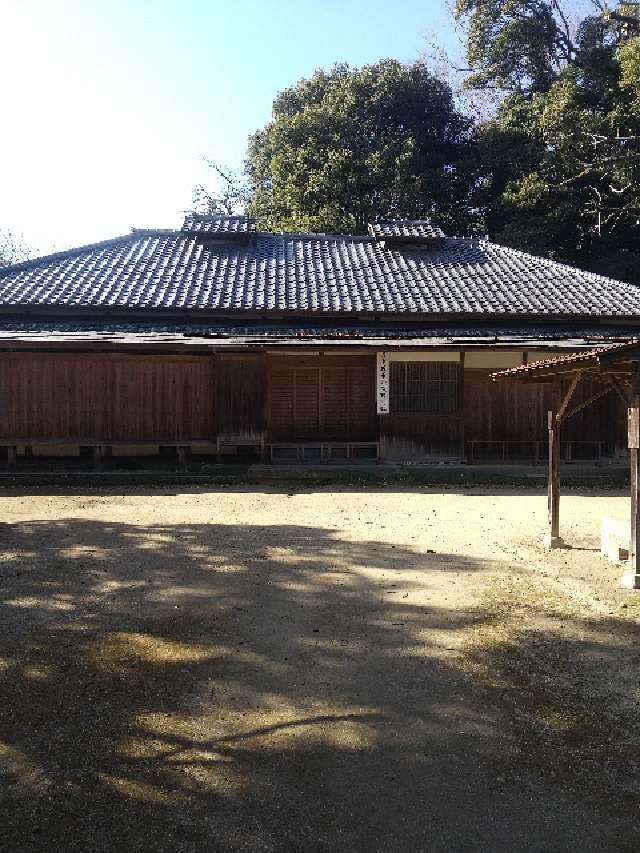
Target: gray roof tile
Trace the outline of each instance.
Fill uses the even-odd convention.
[[[88,308],[159,309],[195,312],[253,311],[310,314],[322,312],[411,315],[507,315],[640,317],[639,288],[490,243],[450,237],[431,247],[385,246],[363,237],[255,233],[250,241],[233,244],[202,241],[197,233],[179,231],[139,230],[125,236],[0,269],[0,310],[3,306]]]
[[[434,239],[438,240],[445,237],[444,232],[438,227],[432,224],[430,220],[393,219],[395,220],[381,220],[368,225],[368,233],[375,238],[382,240],[391,238],[415,240]]]
[[[236,234],[249,233],[255,231],[255,221],[245,216],[221,215],[211,215],[192,212],[186,215],[183,223],[182,230],[188,232],[207,234]]]

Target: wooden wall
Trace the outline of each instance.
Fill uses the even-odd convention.
[[[27,353],[0,353],[0,439],[21,442],[52,441],[86,442],[146,441],[159,443],[211,438],[214,430],[213,361],[209,357]]]
[[[319,356],[271,355],[268,360],[267,434],[270,441],[315,440],[370,440],[377,438],[377,419],[375,401],[375,356]]]
[[[215,357],[215,425],[217,434],[221,440],[255,441],[263,439],[265,426],[266,367],[265,356],[257,354],[222,354]]]
[[[464,419],[465,441],[525,443],[547,441],[547,412],[554,407],[552,384],[504,380],[492,382],[489,371],[477,370],[465,370],[464,391]],[[591,455],[589,444],[600,441],[602,452],[611,454],[617,449],[626,447],[626,409],[614,391],[568,420],[561,429],[561,441],[575,443],[575,451],[587,457]],[[569,407],[578,405],[603,387],[584,379],[577,387]],[[568,383],[564,383],[563,392],[568,388]],[[495,448],[496,455],[500,455],[499,449]],[[592,448],[595,455],[595,443]]]
[[[503,440],[540,440],[546,438],[547,424],[547,410],[553,406],[550,385],[530,384],[514,380],[503,380],[497,383],[491,380],[490,371],[480,370],[464,370],[464,405],[465,439],[494,441]]]
[[[491,370],[464,369],[460,411],[449,413],[393,413],[380,417],[381,457],[391,460],[425,461],[446,458],[502,459],[531,458],[546,453],[547,431],[547,411],[553,408],[553,387],[548,384],[529,383],[513,380],[491,381]],[[626,410],[617,396],[612,392],[567,421],[560,431],[564,457],[570,453],[574,458],[594,458],[600,453],[611,455],[626,445]],[[578,405],[603,387],[583,380],[576,390],[571,406]]]
[[[427,461],[445,458],[460,458],[463,452],[462,447],[463,430],[462,413],[398,413],[380,416],[380,453],[382,458],[392,461]]]
[[[547,442],[546,412],[552,407],[551,386],[510,381],[492,382],[489,369],[464,369],[458,412],[400,412],[378,417],[375,402],[375,356],[254,354],[222,355],[139,355],[17,352],[0,354],[0,441],[23,444],[55,442],[82,443],[148,442],[157,444],[216,439],[276,442],[313,441],[380,441],[382,458],[414,461],[461,457],[471,442],[485,443],[485,457],[501,458],[503,450],[499,443]],[[601,442],[604,454],[626,447],[626,413],[622,403],[613,392],[566,423],[562,431],[563,442]],[[579,403],[600,387],[582,382],[572,404]]]
[[[380,417],[381,457],[391,460],[427,461],[453,457],[460,458],[463,454],[463,414],[464,382],[462,365],[458,362],[416,362],[419,376],[417,389],[406,398],[394,384],[402,382],[403,372],[401,368],[410,366],[407,362],[391,362],[390,395],[391,412]],[[410,411],[413,406],[432,411]],[[408,402],[408,411],[402,411]]]

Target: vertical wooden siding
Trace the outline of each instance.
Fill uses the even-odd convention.
[[[462,455],[463,423],[462,413],[441,413],[435,414],[418,412],[389,414],[381,417],[381,456],[386,459],[400,461],[426,461],[444,458],[457,458]]]
[[[377,417],[375,407],[375,359],[370,356],[271,356],[268,365],[268,434],[271,441],[287,441],[299,439],[316,440],[369,440],[377,437]]]
[[[443,458],[460,457],[463,453],[463,370],[461,364],[449,362],[419,362],[415,364],[408,362],[391,362],[391,412],[381,418],[381,456],[391,460],[425,461]]]
[[[211,438],[214,427],[213,361],[210,357],[25,353],[0,353],[0,439],[42,441],[131,441],[172,442]]]
[[[29,353],[1,353],[0,358],[0,440],[22,442],[67,441],[71,443],[145,441],[155,443],[211,439],[215,435],[254,438],[263,432],[266,420],[270,440],[371,440],[378,436],[378,418],[375,412],[375,363],[372,356],[268,356],[255,355],[227,356],[166,356]],[[380,418],[382,452],[388,458],[415,459],[461,455],[462,441],[546,442],[546,413],[552,402],[550,385],[534,385],[513,381],[492,382],[488,370],[464,370],[463,407],[459,412],[394,413]],[[625,445],[625,408],[613,392],[566,423],[562,433],[563,441],[601,441],[606,452]],[[598,388],[584,381],[577,389],[575,404],[585,399]]]
[[[215,391],[216,431],[220,438],[256,440],[262,436],[265,426],[265,397],[266,375],[264,355],[259,354],[237,355],[217,355],[215,362]]]
[[[474,457],[496,458],[535,455],[535,442],[539,443],[538,451],[543,452],[547,437],[547,411],[553,407],[553,390],[550,384],[531,384],[513,380],[492,381],[490,370],[461,370],[460,409],[456,412],[393,412],[381,418],[381,455],[388,459],[416,461],[470,455],[472,443]],[[615,393],[610,393],[595,404],[586,408],[564,424],[561,433],[562,444],[574,443],[574,453],[589,458],[596,455],[598,442],[603,453],[610,454],[625,446],[625,409]],[[585,380],[578,387],[571,405],[579,405],[602,387]]]
[[[547,411],[553,407],[552,386],[548,383],[529,383],[513,380],[491,381],[490,371],[466,370],[465,375],[464,406],[465,440],[522,442],[547,441]],[[603,449],[611,451],[616,447],[625,447],[624,431],[626,414],[621,402],[615,393],[611,393],[568,420],[562,427],[562,441],[597,441],[603,443]],[[578,386],[570,406],[578,405],[603,387],[584,379]]]

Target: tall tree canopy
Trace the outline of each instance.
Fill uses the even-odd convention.
[[[21,238],[17,237],[12,231],[5,229],[0,229],[0,267],[2,267],[25,260],[28,255],[27,249]]]
[[[261,226],[272,229],[363,232],[367,223],[377,217],[434,217],[443,225],[457,230],[468,223],[461,213],[468,193],[471,164],[467,142],[471,122],[456,110],[450,87],[429,73],[424,63],[404,65],[396,61],[387,60],[355,70],[342,63],[328,72],[320,71],[281,93],[274,101],[272,121],[250,138],[246,168],[250,184],[249,212],[257,218]]]
[[[468,21],[468,57],[471,73],[466,85],[497,87],[506,94],[494,119],[480,126],[476,134],[480,165],[476,185],[476,204],[483,212],[486,229],[495,239],[623,278],[640,282],[640,39],[600,13],[586,16],[573,27],[557,0],[458,0],[457,13]]]

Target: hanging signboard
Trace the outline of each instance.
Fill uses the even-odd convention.
[[[376,375],[376,390],[377,414],[385,414],[389,413],[389,361],[387,352],[377,352]]]

